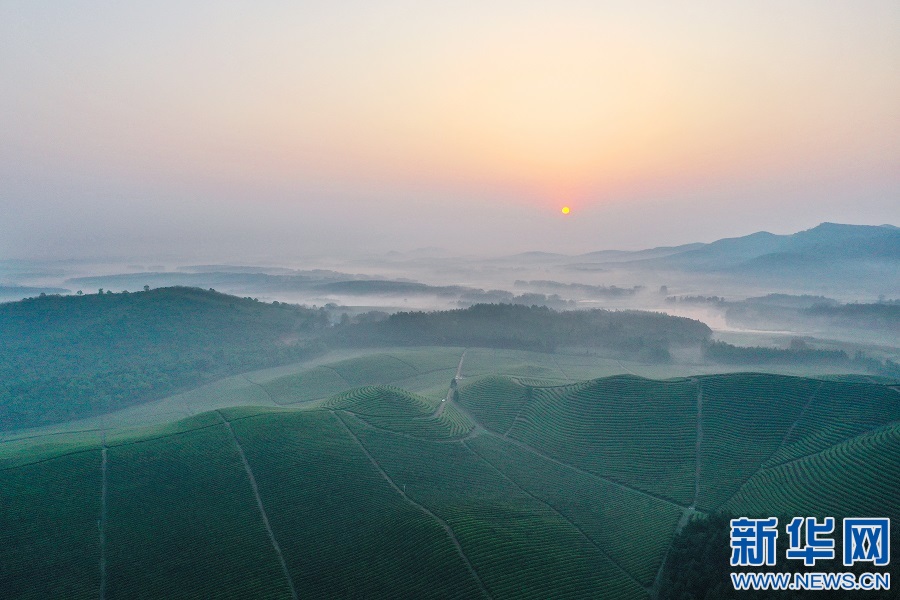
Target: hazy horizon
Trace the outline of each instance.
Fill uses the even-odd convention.
[[[742,236],[762,230],[784,235],[829,222],[900,225],[900,4],[875,0],[859,5],[836,2],[759,3],[738,7],[712,2],[656,3],[472,3],[449,6],[433,3],[255,3],[213,2],[117,5],[88,1],[63,6],[14,1],[0,7],[0,168],[0,259],[175,257],[220,262],[286,261],[307,256],[349,257],[427,247],[442,247],[452,254],[501,255],[533,250],[574,254],[607,249],[633,250]]]

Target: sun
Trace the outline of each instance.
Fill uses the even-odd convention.
[[[570,208],[567,206],[563,206],[561,209],[562,214],[569,214],[570,212]]]

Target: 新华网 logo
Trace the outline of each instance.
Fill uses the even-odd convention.
[[[777,517],[758,519],[742,517],[730,520],[731,530],[731,566],[771,566],[776,564],[776,542],[779,534]],[[868,562],[876,566],[887,566],[890,561],[890,518],[844,518],[843,523],[843,565],[848,566]],[[827,517],[820,521],[814,517],[794,517],[785,528],[790,540],[785,557],[790,560],[803,560],[805,566],[813,566],[817,560],[833,560],[836,554],[834,538],[828,536],[835,532],[835,518]]]

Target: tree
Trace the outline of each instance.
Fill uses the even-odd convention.
[[[795,337],[791,339],[789,348],[792,350],[803,350],[808,349],[808,344],[801,338]]]

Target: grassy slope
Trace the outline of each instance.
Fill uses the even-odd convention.
[[[618,376],[575,385],[552,387],[535,387],[500,378],[477,381],[460,389],[460,401],[485,423],[485,427],[534,448],[540,452],[594,474],[643,489],[683,504],[689,504],[693,495],[696,421],[696,385],[688,380],[661,382],[644,380],[629,376]]]
[[[890,387],[754,375],[729,375],[663,382],[617,377],[568,386],[540,387],[497,378],[467,380],[460,389],[460,407],[384,386],[340,394],[316,410],[241,408],[222,411],[243,447],[292,580],[301,597],[477,597],[484,588],[493,598],[558,597],[645,598],[680,519],[695,498],[695,475],[700,474],[698,508],[748,512],[899,517],[900,395]],[[285,580],[265,531],[233,439],[216,412],[166,426],[109,436],[109,595],[147,590],[146,597],[285,595]],[[68,438],[54,446],[41,439],[0,450],[0,507],[16,521],[2,532],[3,587],[11,597],[96,596],[98,581],[99,452],[96,437]]]
[[[466,598],[477,596],[477,587],[441,526],[390,487],[336,416],[323,410],[282,415],[262,415],[234,421],[233,426],[253,466],[275,535],[280,541],[300,598],[364,597],[407,598],[449,597]]]
[[[424,347],[415,349],[382,348],[377,351],[336,351],[311,360],[228,377],[173,396],[132,406],[112,413],[63,423],[0,433],[0,446],[13,444],[15,440],[40,437],[49,440],[47,434],[57,434],[60,439],[70,436],[79,437],[74,432],[99,431],[103,428],[127,429],[167,423],[202,412],[236,406],[288,406],[312,404],[354,387],[338,375],[337,370],[346,371],[348,365],[357,365],[372,375],[371,379],[357,376],[358,385],[388,383],[425,396],[435,402],[446,396],[448,384],[455,374],[463,348]],[[376,365],[385,362],[385,357],[401,365],[398,379],[391,379],[378,372]],[[415,369],[415,375],[408,377],[409,369],[403,362]],[[24,442],[27,447],[34,442]]]
[[[312,404],[354,387],[337,373],[345,369],[344,364],[359,363],[364,370],[373,374],[372,378],[360,381],[359,385],[389,383],[437,401],[446,395],[448,382],[454,377],[463,348],[425,347],[415,349],[388,347],[363,350],[337,350],[312,359],[227,377],[172,396],[140,403],[111,413],[50,425],[0,432],[0,445],[17,438],[56,433],[117,428],[139,427],[168,422],[210,410],[242,405],[263,406],[296,406]],[[491,374],[508,376],[533,385],[561,385],[594,378],[625,374],[632,374],[657,379],[722,372],[723,366],[703,363],[676,363],[661,365],[606,358],[574,350],[556,354],[549,354],[525,351],[473,348],[467,350],[462,373],[467,379]],[[416,375],[405,377],[409,370],[397,369],[401,378],[389,380],[364,362],[383,362],[385,355],[404,361],[416,369]],[[790,375],[812,376],[808,370],[789,365],[775,372],[770,364],[762,370]],[[847,380],[868,381],[869,377],[842,377]]]
[[[220,421],[195,430],[113,447],[109,450],[108,549],[109,596],[123,598],[151,597],[168,598],[246,598],[250,597],[291,598],[272,547],[269,543],[239,456],[224,425]]]
[[[0,470],[0,514],[3,518],[0,533],[0,585],[3,597],[42,600],[46,598],[96,598],[99,587],[99,536],[97,524],[100,517],[101,471],[100,449],[56,457],[24,467]]]

